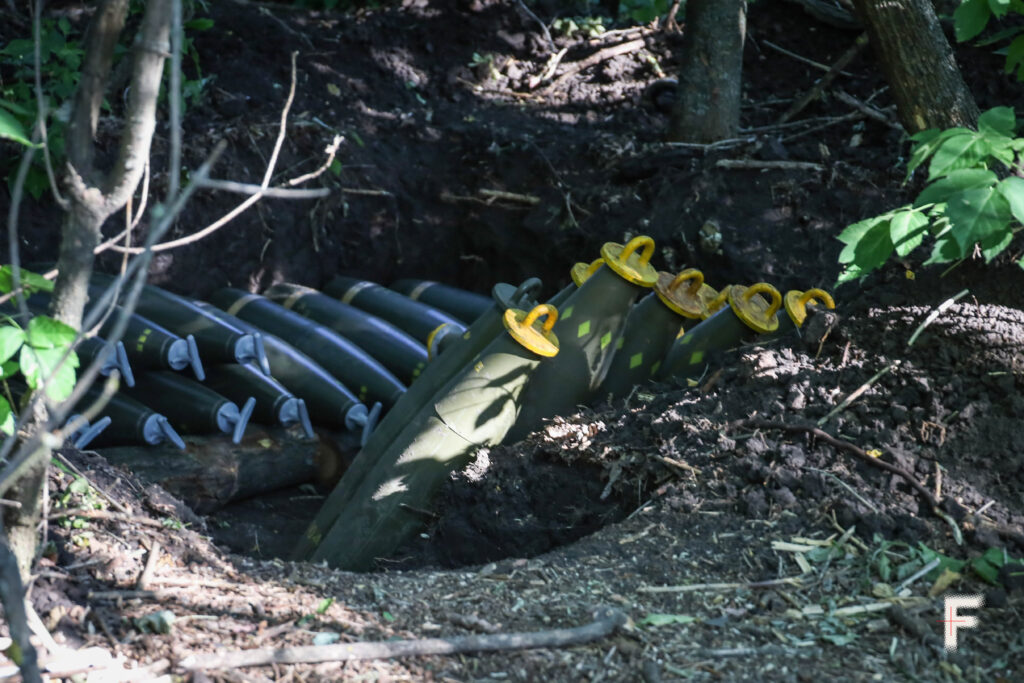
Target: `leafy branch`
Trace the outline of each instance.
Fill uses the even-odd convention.
[[[838,260],[844,267],[837,284],[864,277],[884,264],[894,252],[903,259],[930,236],[934,241],[931,254],[924,264],[945,263],[979,254],[989,262],[1007,248],[1024,223],[1024,179],[1019,176],[1024,170],[1021,155],[1024,150],[1024,138],[1014,137],[1017,125],[1013,108],[997,107],[981,114],[977,131],[964,128],[930,129],[912,136],[913,146],[908,165],[908,177],[927,162],[928,184],[913,203],[848,226],[837,238],[846,245]],[[1024,268],[1024,257],[1018,263]]]

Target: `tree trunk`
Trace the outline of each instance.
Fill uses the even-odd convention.
[[[668,134],[669,140],[699,143],[709,143],[734,136],[738,133],[742,74],[742,57],[746,24],[744,0],[689,0],[686,5],[685,24],[682,47],[683,63],[678,79],[679,85]]]
[[[83,74],[76,94],[67,136],[68,167],[66,181],[70,205],[64,220],[58,263],[59,272],[49,312],[57,319],[75,328],[80,328],[94,257],[93,251],[100,240],[103,221],[123,207],[138,185],[147,162],[154,129],[157,97],[164,61],[168,53],[172,0],[148,0],[135,46],[134,71],[118,157],[109,175],[94,167],[93,136],[113,58],[113,53],[128,10],[128,0],[103,0],[87,30],[84,47]],[[3,512],[8,541],[23,577],[27,579],[35,556],[50,452],[48,447],[41,446],[26,462],[4,498],[20,504],[20,508],[8,507]],[[23,427],[30,436],[46,426],[47,417],[42,409]]]
[[[942,30],[930,0],[855,0],[856,7],[866,27],[871,42],[896,102],[900,121],[910,134],[931,128],[976,127],[979,114],[977,105],[956,64],[952,50]]]

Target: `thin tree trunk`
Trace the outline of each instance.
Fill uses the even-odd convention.
[[[744,0],[689,0],[686,5],[685,26],[683,37],[683,64],[678,78],[679,86],[668,134],[669,140],[701,143],[708,143],[735,136],[739,127],[743,45],[745,39],[746,9]]]
[[[855,6],[863,21],[896,103],[900,120],[908,132],[914,133],[931,128],[976,127],[979,109],[961,74],[948,41],[943,33],[930,0],[855,0]]]
[[[112,214],[122,208],[137,186],[147,162],[155,123],[156,101],[165,58],[168,54],[172,0],[148,0],[135,49],[134,70],[119,157],[107,176],[94,167],[93,136],[113,58],[113,53],[128,10],[128,0],[103,0],[86,34],[83,74],[76,95],[67,137],[68,168],[66,178],[70,206],[64,220],[58,262],[59,273],[50,307],[51,315],[74,328],[80,328],[94,258],[93,251],[100,240],[103,222]],[[27,578],[35,556],[50,452],[42,446],[30,459],[5,497],[20,504],[18,508],[5,508],[4,515],[7,537],[23,577]],[[29,435],[46,423],[45,409],[23,427]]]

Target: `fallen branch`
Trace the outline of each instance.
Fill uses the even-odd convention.
[[[825,166],[812,162],[791,161],[783,160],[771,160],[765,161],[759,160],[737,159],[721,159],[716,162],[716,167],[728,169],[749,170],[806,170],[819,172],[823,172],[826,170]]]
[[[258,193],[267,198],[294,199],[304,199],[324,197],[331,194],[331,190],[327,188],[293,189],[287,188],[264,188],[258,184],[244,183],[234,181],[215,179],[208,179],[199,184],[202,188],[221,190],[239,194],[254,195]]]
[[[726,583],[705,583],[685,585],[657,586],[643,586],[637,589],[637,592],[646,593],[678,593],[702,591],[714,591],[744,589],[757,589],[772,588],[782,586],[801,586],[803,582],[803,577],[788,577],[779,579],[756,582]]]
[[[840,101],[855,108],[869,118],[873,119],[889,127],[902,132],[904,129],[902,125],[888,117],[880,110],[869,105],[841,90],[833,91],[833,95]]]
[[[212,669],[232,669],[240,667],[276,664],[313,663],[367,659],[386,659],[407,656],[444,655],[477,652],[512,651],[525,649],[566,647],[586,643],[609,636],[627,623],[628,618],[622,611],[612,608],[601,608],[595,615],[595,621],[579,627],[515,633],[476,635],[447,638],[349,643],[318,646],[302,646],[282,648],[262,648],[216,654],[192,654],[180,663],[184,668],[193,670]]]
[[[794,52],[788,50],[778,45],[766,40],[762,40],[761,43],[774,50],[782,54],[822,71],[829,72],[830,66],[812,60]],[[856,74],[849,73],[841,70],[845,64],[839,67],[838,73],[850,77],[857,78]]]
[[[601,49],[590,56],[569,66],[566,71],[551,83],[540,90],[538,94],[547,94],[558,88],[569,79],[582,71],[609,59],[632,52],[645,46],[645,41],[641,39],[637,39]]]
[[[479,189],[478,193],[489,200],[501,199],[533,205],[539,204],[541,200],[538,196],[510,192],[498,190],[484,189]]]
[[[863,49],[868,43],[867,33],[863,33],[857,38],[852,46],[846,50],[828,70],[826,74],[809,90],[796,101],[780,118],[778,123],[785,123],[801,111],[808,105],[819,97],[822,93],[842,71]]]

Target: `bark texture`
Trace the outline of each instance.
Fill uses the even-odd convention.
[[[683,58],[676,101],[673,110],[668,136],[670,140],[699,143],[708,143],[736,136],[739,126],[742,73],[742,58],[746,24],[746,8],[744,0],[689,0],[686,5],[682,48]]]
[[[910,134],[931,128],[976,127],[979,111],[973,96],[964,81],[950,45],[943,32],[930,0],[855,0],[855,5],[869,35],[870,41],[896,101],[900,121]]]

